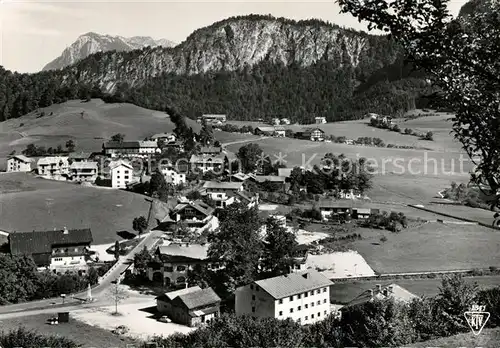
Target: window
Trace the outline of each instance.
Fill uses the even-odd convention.
[[[305,319],[306,322],[308,320],[308,316],[305,316],[304,320]]]
[[[255,288],[256,286],[256,290],[258,293],[259,289],[259,288],[256,284]]]
[[[326,291],[327,293],[327,288],[326,287],[324,288],[323,289],[324,294]]]
[[[293,308],[290,308],[290,313],[293,313]]]
[[[320,305],[321,303],[321,301],[319,299],[317,302],[317,305]]]
[[[326,300],[325,298],[323,303],[327,303],[327,298]]]
[[[129,176],[127,175],[123,178],[127,180],[128,178],[129,180]]]
[[[283,299],[280,299],[279,302],[279,304],[283,304]]]
[[[301,306],[298,306],[297,310],[300,311],[301,310]]]
[[[308,293],[306,291],[304,294],[304,297],[308,297]]]
[[[314,307],[314,302],[311,302],[311,307]]]
[[[253,284],[250,284],[250,289],[253,290],[254,288]]]
[[[252,307],[252,313],[255,313],[255,307]]]
[[[325,309],[324,314],[325,315],[327,315],[327,311]]]
[[[318,317],[322,316],[321,315],[320,311],[319,313],[318,311]]]
[[[317,289],[316,294],[320,294],[320,289]]]
[[[252,295],[252,300],[255,301],[255,295]]]
[[[301,294],[298,294],[297,297],[299,299],[301,299]]]
[[[117,179],[120,179],[120,176],[117,176]]]
[[[310,294],[310,296],[313,296],[314,295],[314,291],[311,291]]]
[[[314,317],[314,314],[311,314],[311,319],[315,318]]]
[[[279,311],[279,316],[282,316],[283,314],[283,312],[281,311]]]
[[[124,173],[125,174],[129,174],[129,170],[125,170]]]
[[[177,271],[185,271],[186,269],[186,267],[181,265],[177,267]]]
[[[293,301],[293,296],[294,295],[290,296],[290,301]]]

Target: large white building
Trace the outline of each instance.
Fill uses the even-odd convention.
[[[39,159],[37,163],[38,174],[44,178],[48,179],[57,180],[66,180],[69,173],[69,162],[67,156],[54,156],[50,157],[44,157]]]
[[[120,161],[112,162],[109,166],[110,170],[111,182],[111,186],[114,188],[126,188],[127,184],[131,183],[135,181],[133,170],[133,166],[127,161],[119,160]]]
[[[171,184],[174,185],[185,184],[186,182],[186,174],[181,172],[175,169],[175,167],[171,165],[166,165],[168,166],[162,166],[160,170],[164,177],[166,182]]]
[[[285,319],[290,318],[301,324],[310,324],[322,320],[329,315],[331,311],[330,302],[330,287],[333,283],[318,271],[308,270],[304,272],[299,272],[253,282],[236,290],[236,297],[235,310],[237,315],[250,315],[256,317],[272,317],[278,319]]]
[[[7,172],[28,172],[32,171],[31,164],[33,161],[32,159],[27,157],[23,155],[13,155],[8,157],[7,164]]]
[[[98,166],[97,162],[90,161],[86,162],[73,162],[70,166],[69,174],[70,180],[80,182],[93,182],[97,179],[98,171]]]
[[[111,141],[104,144],[103,147],[105,154],[106,154],[113,158],[121,156],[126,157],[148,157],[146,156],[161,152],[161,150],[158,146],[157,141],[133,141],[123,142]]]

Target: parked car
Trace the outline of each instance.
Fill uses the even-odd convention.
[[[166,323],[170,323],[173,321],[167,316],[163,316],[159,318],[158,321]]]

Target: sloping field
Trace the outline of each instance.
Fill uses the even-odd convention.
[[[425,224],[418,227],[403,230],[399,233],[373,229],[360,229],[363,239],[352,243],[351,248],[359,252],[376,272],[383,273],[392,273],[455,270],[479,268],[486,268],[490,266],[500,266],[500,233],[489,228],[476,225],[464,225],[433,222]],[[382,243],[380,239],[384,235],[388,240]]]
[[[174,126],[167,114],[163,112],[150,110],[126,103],[118,104],[107,104],[98,98],[88,102],[76,100],[54,105],[43,109],[45,116],[37,117],[42,110],[38,112],[33,112],[17,119],[13,119],[0,123],[0,157],[6,157],[13,149],[19,153],[31,143],[47,147],[64,146],[65,142],[70,139],[74,140],[79,151],[100,151],[103,142],[107,141],[113,134],[122,133],[126,135],[125,140],[141,140],[156,133],[171,132]],[[186,120],[194,130],[199,131],[200,126],[194,120]]]
[[[472,332],[468,333],[465,333],[443,338],[417,343],[412,344],[412,347],[422,347],[420,348],[429,347],[472,347],[495,348],[499,347],[500,337],[500,328],[495,328],[493,329],[484,329],[479,336],[475,336]]]
[[[460,205],[438,204],[428,204],[423,207],[432,210],[436,212],[440,212],[451,215],[472,220],[484,223],[490,225],[493,221],[494,212],[488,210],[477,208],[473,208],[465,206]]]
[[[0,174],[0,189],[3,183],[8,182],[10,187],[19,182],[20,191],[0,194],[0,230],[9,231],[23,231],[61,229],[66,226],[68,229],[91,228],[95,244],[105,244],[121,239],[116,233],[124,230],[134,233],[132,229],[132,222],[134,218],[142,215],[147,217],[149,212],[150,204],[143,196],[123,191],[101,188],[91,188],[69,183],[50,181],[33,177],[28,174]]]

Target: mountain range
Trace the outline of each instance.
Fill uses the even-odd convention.
[[[58,70],[45,71],[37,74],[14,74],[0,69],[0,74],[7,82],[0,86],[0,120],[17,117],[36,109],[71,99],[102,98],[109,102],[129,102],[151,109],[176,111],[179,115],[195,118],[203,113],[226,113],[230,119],[249,120],[279,116],[288,117],[294,121],[307,122],[317,116],[324,116],[330,121],[361,118],[366,112],[397,114],[417,106],[426,107],[427,100],[421,97],[432,91],[421,72],[415,71],[405,63],[403,50],[385,36],[379,36],[344,28],[319,20],[298,21],[259,15],[248,15],[225,19],[195,31],[180,44],[170,47],[159,45],[130,50],[132,40],[110,51],[101,50],[82,59],[73,54],[76,62]],[[82,41],[77,46],[90,53],[93,46]],[[145,45],[145,39],[135,40],[137,45]],[[117,47],[110,43],[121,42],[109,37],[110,47]]]
[[[61,55],[49,63],[42,69],[43,71],[60,69],[73,64],[87,57],[92,54],[99,52],[105,52],[115,50],[119,52],[140,49],[148,46],[153,47],[171,47],[176,44],[166,39],[155,40],[147,36],[136,36],[128,38],[120,36],[103,35],[93,32],[89,32],[78,37],[76,41],[64,50]]]

